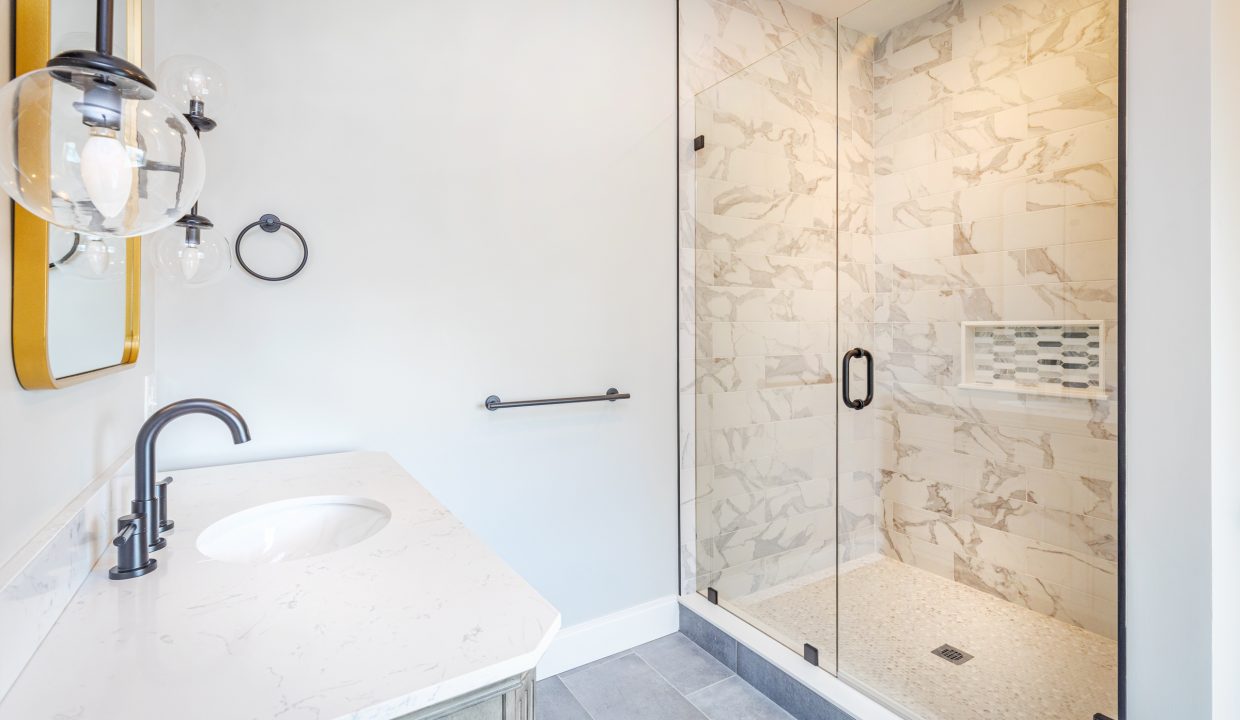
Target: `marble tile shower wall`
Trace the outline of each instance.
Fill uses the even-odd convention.
[[[876,113],[873,57],[876,39],[845,26],[839,28],[838,150],[839,154],[839,233],[838,314],[840,325],[840,351],[837,358],[852,348],[876,348],[874,316],[875,270],[871,255],[875,224],[875,196],[876,158],[874,140]],[[876,502],[877,448],[880,428],[875,413],[840,410],[839,421],[838,466],[840,502],[838,513],[840,562],[847,562],[876,552],[881,506]],[[853,362],[850,396],[861,397],[866,383],[864,364]]]
[[[682,300],[691,300],[692,394],[695,435],[692,447],[696,528],[695,569],[698,586],[711,584],[727,597],[743,595],[834,564],[835,538],[834,468],[836,164],[834,25],[787,2],[692,1],[682,4],[682,29],[704,26],[703,46],[683,42],[694,135],[705,136],[705,148],[687,156],[690,165],[682,186],[694,188],[691,246],[682,251],[682,277],[692,274],[690,291],[682,279]]]
[[[873,314],[868,330],[878,369],[875,499],[882,515],[881,552],[1111,638],[1116,636],[1117,419],[1114,400],[1117,306],[1118,13],[1116,0],[955,0],[874,40],[872,60],[874,119],[873,235],[840,247],[858,288],[872,281],[873,292],[849,312]],[[1047,321],[1100,320],[1107,327],[1109,399],[1081,399],[960,389],[961,320]]]

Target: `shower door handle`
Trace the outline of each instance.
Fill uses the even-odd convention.
[[[841,373],[841,388],[844,404],[855,410],[860,410],[866,407],[872,402],[874,395],[874,372],[873,357],[870,352],[861,348],[853,348],[844,354]],[[866,397],[862,400],[855,400],[851,399],[849,388],[850,380],[850,364],[852,359],[863,356],[866,361]]]

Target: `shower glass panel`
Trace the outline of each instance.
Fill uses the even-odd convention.
[[[872,0],[838,20],[840,60],[840,349],[863,348],[873,355],[874,400],[862,409],[840,403],[840,568],[838,579],[838,674],[911,718],[1088,718],[1117,715],[1117,371],[1118,3],[1114,0]]]
[[[800,653],[807,651],[825,669],[835,670],[834,614],[830,606],[815,607],[808,616],[785,604],[781,595],[787,588],[832,581],[836,563],[836,164],[836,59],[834,22],[825,24],[695,94],[693,111],[701,148],[692,154],[696,189],[693,296],[696,345],[695,371],[697,590]]]
[[[736,29],[813,13],[786,0],[682,0],[682,55],[692,87],[692,125],[702,147],[688,153],[692,197],[685,200],[692,271],[682,275],[682,289],[692,296],[695,556],[689,561],[696,590],[907,718],[955,720],[1118,717],[1118,378],[1119,0],[855,0],[840,19],[818,16],[749,38]]]

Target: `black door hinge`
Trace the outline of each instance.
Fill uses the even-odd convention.
[[[698,151],[702,150],[705,146],[705,139],[704,135],[700,135],[695,137],[693,143],[693,147],[694,151]]]
[[[803,648],[803,653],[804,659],[815,666],[819,666],[819,652],[817,648],[807,643]]]
[[[718,594],[717,590],[712,587],[707,587],[707,600],[713,604],[718,605]]]

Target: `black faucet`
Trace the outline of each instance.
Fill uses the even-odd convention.
[[[110,579],[125,579],[139,577],[155,570],[157,563],[149,554],[163,548],[167,541],[160,536],[161,532],[173,528],[173,522],[167,518],[167,495],[171,478],[155,483],[155,444],[160,432],[169,422],[188,414],[207,414],[218,418],[228,426],[236,445],[251,440],[248,427],[244,419],[237,411],[225,404],[210,399],[188,399],[173,403],[155,412],[141,427],[137,436],[135,452],[135,496],[131,504],[132,513],[118,517],[118,533],[112,542],[118,549],[118,564],[109,570]]]

